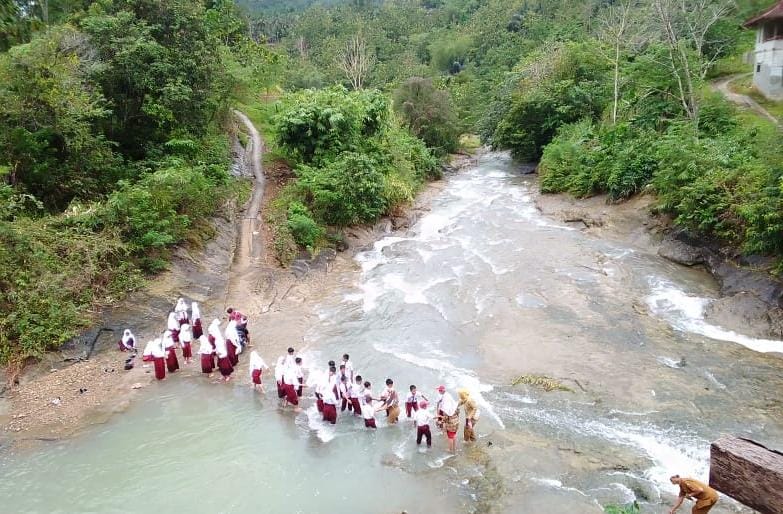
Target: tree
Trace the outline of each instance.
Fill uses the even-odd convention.
[[[449,93],[435,88],[431,79],[415,77],[409,79],[394,92],[394,109],[402,115],[408,127],[416,136],[421,138],[437,154],[446,154],[456,149],[458,133],[458,121],[454,114]]]
[[[721,44],[715,45],[708,37],[711,28],[733,9],[735,5],[734,0],[653,0],[653,7],[663,33],[663,38],[668,50],[668,63],[677,84],[680,102],[686,115],[693,124],[698,134],[699,122],[698,83],[703,80],[714,63],[721,53]],[[713,47],[712,53],[705,52],[709,46]]]
[[[338,65],[351,83],[354,90],[358,90],[362,89],[366,78],[375,61],[375,57],[370,52],[367,48],[367,44],[361,33],[351,37],[344,50],[339,56]]]
[[[626,51],[636,49],[647,40],[646,27],[642,20],[646,14],[639,4],[639,0],[621,0],[617,3],[610,5],[598,19],[598,39],[607,46],[609,50],[606,54],[607,59],[613,64],[613,90],[612,123],[616,124],[618,115],[621,81],[621,65]]]

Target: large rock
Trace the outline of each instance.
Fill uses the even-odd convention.
[[[659,248],[658,253],[661,257],[679,264],[690,266],[694,266],[705,262],[704,255],[702,249],[671,237],[667,237],[662,242]]]
[[[711,444],[711,455],[709,485],[762,514],[781,514],[783,505],[783,453],[769,449],[753,441],[732,437],[724,437]]]
[[[781,337],[781,328],[780,309],[770,309],[770,305],[751,293],[743,292],[729,296],[723,297],[711,303],[706,309],[705,317],[708,322],[752,337],[765,339]]]

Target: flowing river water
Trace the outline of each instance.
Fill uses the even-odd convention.
[[[322,424],[308,400],[301,414],[279,409],[269,377],[267,397],[251,391],[243,373],[233,385],[218,387],[192,371],[154,385],[126,412],[76,438],[27,451],[0,454],[0,494],[3,512],[211,512],[332,513],[341,508],[356,513],[602,512],[599,505],[640,500],[644,512],[660,512],[675,492],[666,478],[674,472],[706,479],[710,442],[725,433],[750,437],[777,448],[783,448],[783,407],[780,401],[781,375],[783,343],[749,338],[704,321],[703,311],[717,290],[705,273],[673,265],[646,250],[594,237],[542,216],[535,207],[535,182],[519,175],[506,154],[483,155],[478,164],[453,177],[433,201],[432,210],[407,232],[386,237],[356,256],[356,266],[344,274],[336,290],[323,291],[314,309],[317,317],[306,338],[305,362],[316,367],[347,352],[377,392],[388,375],[403,392],[412,382],[432,398],[437,385],[468,388],[480,402],[479,442],[449,457],[438,433],[432,450],[418,451],[410,421],[368,432],[360,421],[343,416],[335,427]],[[526,374],[555,377],[570,390],[546,392],[534,386],[511,385],[515,377]],[[728,499],[712,512],[748,512]],[[276,355],[263,355],[271,365]]]

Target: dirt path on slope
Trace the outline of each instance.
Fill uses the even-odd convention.
[[[711,87],[716,91],[723,95],[729,101],[740,106],[751,110],[773,122],[776,126],[781,127],[780,121],[757,102],[749,96],[733,92],[729,87],[731,83],[738,79],[748,76],[750,74],[733,75],[719,79],[711,83]]]

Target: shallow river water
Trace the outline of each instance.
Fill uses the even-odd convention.
[[[273,394],[263,397],[247,387],[245,373],[231,386],[217,386],[191,370],[151,387],[128,411],[74,439],[12,454],[0,454],[0,512],[209,512],[332,513],[342,509],[356,513],[559,512],[601,512],[599,505],[640,500],[644,512],[662,512],[675,491],[665,479],[674,472],[706,479],[710,442],[723,434],[738,434],[783,449],[783,410],[779,398],[782,362],[783,342],[752,339],[707,323],[702,315],[716,289],[703,272],[681,268],[641,249],[593,237],[542,216],[534,207],[535,181],[520,176],[505,154],[486,154],[477,165],[451,178],[428,212],[409,232],[385,238],[357,256],[356,270],[347,273],[339,290],[325,292],[306,342],[305,363],[316,367],[347,352],[378,392],[385,377],[393,377],[401,393],[412,383],[432,398],[437,385],[468,388],[480,402],[479,443],[450,457],[438,434],[432,451],[417,451],[409,421],[368,433],[359,421],[343,415],[335,427],[322,424],[308,399],[301,414],[279,410]],[[549,392],[511,382],[524,373],[558,378],[569,390]],[[748,512],[727,499],[712,512]],[[263,355],[271,365],[275,355]]]

